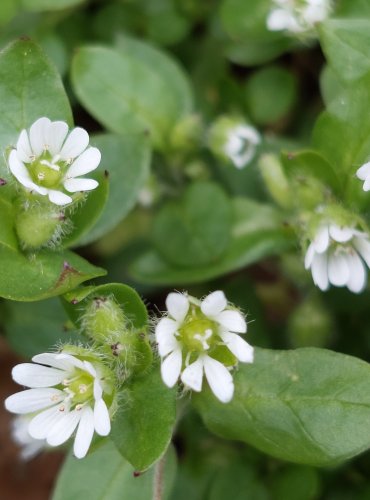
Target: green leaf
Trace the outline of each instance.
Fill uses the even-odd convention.
[[[370,420],[370,365],[353,357],[321,349],[307,348],[294,351],[274,351],[257,349],[254,363],[250,365],[239,365],[238,370],[234,372],[235,392],[233,400],[228,404],[221,404],[208,389],[198,395],[194,395],[193,400],[205,423],[211,430],[222,437],[246,442],[271,455],[281,459],[303,464],[319,466],[335,465],[360,453],[369,448]]]
[[[319,498],[320,490],[320,481],[318,472],[316,469],[309,467],[292,465],[294,466],[289,466],[282,470],[277,471],[275,480],[272,486],[274,500],[315,500]]]
[[[329,162],[321,155],[315,151],[305,150],[306,151],[288,152],[283,152],[281,156],[282,161],[287,177],[293,180],[299,178],[302,183],[307,182],[307,179],[312,178],[321,181],[325,188],[329,187],[336,193],[341,192],[341,183],[335,171]]]
[[[24,303],[8,301],[6,304],[8,315],[6,314],[5,329],[8,342],[15,352],[29,359],[36,354],[49,351],[59,343],[64,342],[70,343],[71,339],[75,340],[80,339],[75,332],[68,332],[65,330],[66,316],[65,312],[59,300],[55,298],[33,303]]]
[[[245,95],[247,107],[250,116],[256,124],[264,125],[275,122],[285,117],[293,107],[297,99],[297,80],[292,72],[276,65],[272,65],[257,71],[250,77],[245,86]]]
[[[139,282],[157,285],[176,285],[202,282],[231,272],[254,263],[269,256],[278,254],[289,248],[293,244],[292,236],[283,226],[280,214],[271,207],[242,198],[238,198],[233,202],[234,216],[234,223],[232,231],[232,238],[228,249],[223,258],[217,262],[197,268],[187,268],[173,267],[166,263],[156,251],[149,251],[138,257],[129,268],[131,276]]]
[[[111,134],[102,134],[92,137],[92,143],[102,152],[102,158],[99,169],[108,171],[109,177],[109,198],[101,216],[92,229],[79,240],[79,244],[82,245],[89,243],[101,237],[116,226],[128,213],[136,203],[140,189],[142,188],[148,176],[151,154],[149,141],[147,135],[141,134],[118,136]]]
[[[158,364],[154,364],[150,372],[134,380],[129,386],[125,386],[120,396],[123,403],[112,424],[111,438],[121,453],[137,470],[142,471],[146,470],[164,454],[170,443],[176,419],[176,390],[168,388],[162,381]]]
[[[175,61],[164,53],[147,44],[125,37],[117,49],[89,45],[79,49],[72,62],[72,82],[77,96],[92,115],[109,130],[123,134],[149,131],[155,145],[161,149],[165,149],[167,140],[171,130],[177,121],[190,112],[192,107],[192,96],[188,81]]]
[[[253,470],[247,465],[235,461],[223,470],[222,469],[217,472],[211,485],[209,494],[207,497],[208,500],[224,500],[228,498],[235,500],[266,500],[270,499],[268,490],[261,480],[259,480]]]
[[[154,488],[157,483],[155,479],[160,475],[162,480],[160,485],[163,489],[161,499],[165,500],[169,498],[176,472],[176,456],[172,447],[165,457],[163,464],[158,465],[164,470],[153,469],[138,477],[134,473],[134,469],[122,456],[111,441],[105,440],[103,444],[82,460],[77,460],[70,452],[63,466],[57,481],[52,500],[76,500],[76,498],[94,500],[153,500],[155,492]]]
[[[92,191],[86,193],[87,199],[76,209],[72,209],[72,212],[69,218],[73,226],[72,232],[62,239],[62,243],[63,247],[67,247],[81,245],[81,240],[84,236],[89,237],[90,233],[89,231],[94,225],[101,215],[107,202],[109,193],[109,177],[99,169],[100,171],[93,172],[89,177],[99,181],[99,186]]]
[[[41,251],[36,255],[27,256],[14,249],[0,243],[0,297],[21,301],[33,301],[55,296],[65,293],[87,280],[105,275],[105,270],[94,266],[72,252],[67,251],[61,252]]]
[[[45,55],[39,46],[27,39],[20,39],[7,46],[0,54],[0,147],[2,151],[16,143],[18,136],[22,129],[29,128],[36,119],[45,116],[53,120],[63,120],[72,126],[72,113],[61,79],[54,66]],[[10,175],[3,160],[0,160],[0,177],[9,179]]]
[[[84,2],[86,0],[57,0],[59,1],[51,0],[21,0],[21,5],[25,10],[34,11],[43,11],[60,10],[70,8],[75,6]]]
[[[153,234],[153,239],[157,250],[170,264],[187,267],[201,266],[218,260],[226,250],[230,242],[232,215],[231,203],[224,192],[218,185],[211,183],[195,183],[189,187],[181,201],[167,203],[161,210],[154,221]]]
[[[320,24],[319,28],[320,40],[323,51],[329,63],[340,79],[347,81],[352,81],[360,78],[370,71],[370,20],[364,18],[362,19],[330,19]]]
[[[147,310],[145,305],[136,291],[132,288],[126,285],[119,283],[110,283],[105,285],[83,287],[71,291],[63,297],[63,302],[71,320],[78,326],[80,326],[80,319],[84,312],[84,310],[92,296],[96,297],[109,297],[113,296],[122,309],[125,315],[130,321],[130,323],[134,328],[146,330],[147,326],[148,318]]]

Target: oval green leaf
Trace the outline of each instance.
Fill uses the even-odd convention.
[[[255,361],[252,365],[242,365],[234,372],[235,392],[233,400],[228,404],[221,404],[208,389],[193,397],[194,404],[210,430],[225,438],[243,441],[277,458],[303,464],[319,466],[333,465],[355,456],[369,448],[370,424],[370,365],[356,358],[326,350],[313,348],[307,348],[294,351],[276,351],[257,349]]]

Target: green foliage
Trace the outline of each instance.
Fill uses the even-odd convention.
[[[85,460],[77,461],[70,453],[63,466],[51,500],[72,500],[78,497],[88,497],[94,500],[105,498],[112,500],[151,500],[155,491],[155,476],[157,472],[153,469],[138,477],[134,475],[135,470],[122,456],[111,441],[107,440],[98,447]],[[168,499],[173,483],[176,470],[176,458],[174,452],[171,448],[164,459],[160,487],[163,492],[163,500]]]
[[[110,130],[124,134],[149,132],[156,147],[165,149],[167,136],[178,120],[191,111],[192,105],[192,97],[189,84],[178,65],[166,55],[149,45],[130,38],[123,38],[116,49],[100,46],[87,46],[79,49],[73,61],[72,72],[73,85],[80,100],[97,119]]]
[[[240,366],[234,378],[236,388],[234,397],[231,403],[226,405],[218,402],[208,390],[194,397],[194,403],[208,427],[219,435],[229,439],[237,439],[251,444],[275,457],[298,463],[320,466],[334,465],[362,452],[368,448],[369,416],[369,385],[370,369],[368,364],[355,358],[330,351],[309,348],[293,351],[283,351],[257,350],[255,364]]]
[[[122,400],[122,408],[116,416],[113,422],[111,437],[120,452],[132,465],[137,471],[144,471],[150,467],[163,456],[171,441],[176,418],[176,391],[165,386],[160,377],[159,366],[155,363],[150,371],[123,388],[121,396]]]

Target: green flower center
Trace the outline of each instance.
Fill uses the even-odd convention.
[[[180,339],[186,347],[188,351],[193,351],[202,352],[207,351],[214,345],[217,334],[218,327],[216,323],[202,315],[202,317],[194,315],[187,318],[181,328],[179,329]]]
[[[88,373],[82,370],[76,369],[75,376],[71,379],[67,379],[63,381],[64,390],[70,394],[71,398],[72,407],[73,407],[79,404],[83,404],[89,401],[93,400],[94,377]]]
[[[68,163],[59,159],[58,154],[56,157],[52,157],[48,151],[44,151],[40,156],[31,163],[27,164],[32,180],[38,185],[44,187],[57,189],[60,185],[62,179],[64,175],[65,170]]]

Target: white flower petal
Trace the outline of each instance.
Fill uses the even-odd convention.
[[[94,170],[97,168],[101,160],[101,154],[98,148],[93,147],[89,147],[72,163],[67,172],[66,177],[71,178],[81,176]]]
[[[325,225],[319,229],[313,241],[313,245],[317,253],[321,253],[325,252],[328,248],[329,244],[329,231],[328,226]]]
[[[71,354],[64,352],[60,353],[57,353],[54,358],[58,361],[63,361],[67,363],[71,366],[79,368],[83,370],[87,368],[83,361]]]
[[[283,9],[273,9],[269,14],[266,21],[267,27],[270,31],[279,31],[287,29],[291,29],[290,28],[292,21],[292,14]]]
[[[160,320],[156,326],[155,330],[156,342],[160,342],[162,338],[163,337],[167,338],[170,335],[174,335],[178,328],[178,323],[175,321],[169,318],[164,317]]]
[[[48,197],[51,202],[59,206],[63,206],[68,204],[72,202],[73,201],[71,197],[65,194],[60,191],[48,189]]]
[[[350,240],[354,235],[353,228],[347,227],[341,227],[335,224],[331,224],[329,228],[329,233],[332,239],[338,242],[346,242]]]
[[[328,274],[329,280],[333,285],[338,287],[346,285],[348,280],[350,276],[350,272],[348,258],[347,254],[338,253],[340,254],[333,254],[329,255],[328,260]]]
[[[31,161],[33,154],[29,141],[28,134],[26,130],[22,130],[18,139],[16,147],[17,152],[17,156],[20,161],[23,162],[29,163]]]
[[[44,150],[44,149],[47,144],[47,138],[49,134],[49,130],[51,122],[48,118],[42,117],[33,123],[30,129],[30,144],[33,152],[36,156],[40,156]]]
[[[204,356],[203,359],[204,369],[207,380],[210,387],[215,396],[223,403],[227,403],[231,401],[234,391],[234,387],[232,375],[230,373],[224,365],[218,361],[208,356]]]
[[[89,374],[95,378],[97,375],[96,371],[94,367],[90,361],[85,360],[81,362],[83,363],[83,369],[89,373]]]
[[[370,162],[367,162],[358,169],[356,173],[356,176],[360,179],[365,181],[368,176],[369,178],[370,174]]]
[[[65,392],[52,388],[42,388],[40,389],[31,389],[19,392],[8,397],[5,401],[5,407],[9,412],[23,414],[32,413],[54,405],[61,401],[65,398]]]
[[[161,357],[164,357],[171,352],[175,350],[180,349],[181,351],[181,346],[174,335],[173,334],[169,334],[166,336],[162,335],[160,341],[158,341],[158,351]]]
[[[254,359],[254,348],[250,345],[242,338],[238,335],[233,333],[227,332],[223,332],[220,336],[225,344],[228,348],[240,362],[248,363],[252,363]]]
[[[368,177],[367,177],[363,185],[363,190],[366,192],[370,190],[370,176]]]
[[[81,458],[85,457],[90,446],[93,437],[94,431],[94,415],[92,409],[88,406],[82,409],[82,413],[75,439],[74,444],[74,454],[77,458]]]
[[[315,248],[312,242],[307,249],[305,256],[305,264],[304,262],[305,268],[306,270],[310,268],[312,264],[314,256],[315,256]]]
[[[46,441],[51,446],[58,446],[62,444],[68,440],[71,436],[76,428],[80,420],[82,413],[82,411],[73,410],[64,414],[64,417],[57,422],[53,427],[47,436]]]
[[[54,156],[60,153],[63,143],[67,135],[69,128],[66,122],[60,121],[51,122],[46,138],[48,148],[52,156]]]
[[[73,192],[71,193],[78,192],[89,191],[95,189],[99,184],[96,180],[92,179],[78,178],[73,178],[69,179],[67,179],[63,182],[64,188],[69,192]]]
[[[205,297],[201,303],[201,310],[205,316],[213,317],[217,315],[226,308],[227,304],[227,300],[223,291],[218,290],[212,293]]]
[[[67,138],[60,152],[60,155],[63,160],[68,160],[73,159],[80,155],[84,151],[88,145],[89,141],[89,136],[87,132],[83,129],[79,127],[75,127],[71,132]]]
[[[216,321],[224,327],[233,332],[240,333],[246,333],[247,329],[247,325],[244,317],[239,311],[235,310],[224,310],[214,318]]]
[[[59,410],[60,405],[55,405],[53,407],[41,412],[34,417],[31,421],[29,425],[28,430],[29,434],[35,439],[46,439],[47,435],[51,432],[53,428],[65,415],[62,411]]]
[[[366,238],[360,237],[355,237],[353,241],[354,246],[366,263],[369,268],[370,268],[370,243]]]
[[[162,361],[161,366],[161,373],[163,382],[169,387],[173,387],[176,383],[180,374],[182,365],[182,353],[181,349],[177,349],[171,353]]]
[[[31,188],[34,184],[32,180],[28,170],[24,164],[18,158],[16,150],[12,150],[10,153],[8,163],[9,161],[9,168],[11,172],[18,181],[27,188]]]
[[[197,360],[185,368],[181,375],[181,379],[184,384],[188,387],[197,392],[200,392],[202,388],[203,372],[203,360],[201,356]]]
[[[347,285],[348,289],[354,293],[360,293],[364,288],[366,284],[366,272],[364,264],[357,253],[354,253],[348,256],[349,265],[350,269],[350,276],[348,282],[347,280]]]
[[[101,400],[95,402],[94,411],[94,426],[97,433],[102,436],[106,436],[110,433],[111,427],[110,418],[108,410],[106,404],[103,399],[99,399]]]
[[[67,372],[58,369],[30,363],[22,363],[14,367],[12,371],[12,377],[17,383],[31,388],[37,388],[54,386],[62,382],[66,378]]]
[[[95,377],[94,382],[94,399],[96,400],[100,400],[102,397],[103,393],[103,389],[99,379]]]
[[[183,294],[175,292],[171,292],[173,293],[168,294],[166,301],[166,306],[169,313],[171,317],[175,319],[180,324],[184,319],[189,309],[189,301],[187,297]]]
[[[327,290],[329,286],[328,269],[328,263],[327,265],[328,258],[326,253],[320,254],[315,254],[314,258],[312,262],[311,270],[314,283],[323,291]]]

